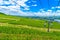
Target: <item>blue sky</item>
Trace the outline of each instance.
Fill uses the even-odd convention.
[[[10,15],[20,15],[20,16],[53,16],[53,15],[60,16],[60,2],[59,5],[58,5],[58,2],[59,0],[50,0],[48,1],[48,0],[0,0],[0,12],[3,12],[7,14],[10,14]],[[49,4],[48,4],[49,1]],[[58,5],[58,6],[57,5]],[[56,10],[57,9],[57,10]],[[55,11],[56,11],[56,12]],[[53,13],[52,13],[53,12]],[[47,15],[46,15],[47,14]]]

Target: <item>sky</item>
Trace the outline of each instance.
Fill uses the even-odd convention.
[[[60,16],[60,4],[59,0],[48,0],[50,1],[46,0],[0,0],[0,12],[2,12],[8,15],[13,15],[26,16],[55,16],[53,15],[57,16]],[[58,2],[59,2],[59,3],[58,4]]]

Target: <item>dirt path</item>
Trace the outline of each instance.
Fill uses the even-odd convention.
[[[26,28],[38,30],[47,32],[48,28],[41,28],[35,27],[27,26],[23,26],[21,27]],[[50,31],[60,31],[60,29],[51,29],[50,27]]]
[[[12,27],[19,28],[23,28],[34,29],[35,30],[47,32],[47,28],[41,28],[35,27],[24,25],[17,25],[5,23],[0,23],[0,26]],[[50,31],[59,31],[60,33],[60,29],[50,29]]]

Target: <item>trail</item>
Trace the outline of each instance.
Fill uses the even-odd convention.
[[[12,27],[17,28],[26,28],[35,30],[47,32],[47,28],[41,28],[35,27],[24,25],[17,25],[5,23],[0,23],[0,26]],[[60,29],[51,29],[50,27],[50,31],[56,31],[60,32]]]
[[[43,31],[47,32],[48,28],[39,28],[37,27],[25,26],[22,25],[23,28],[34,29],[39,31]],[[60,33],[60,29],[51,29],[50,27],[50,31],[59,31]]]

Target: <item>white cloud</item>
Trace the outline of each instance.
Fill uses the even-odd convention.
[[[51,7],[53,8],[51,9],[60,8],[60,6],[55,6],[57,7]]]
[[[50,8],[52,9],[56,8],[54,7]]]
[[[36,0],[31,1],[34,2],[36,2]]]
[[[55,7],[58,8],[60,8],[60,6]]]
[[[35,5],[31,5],[33,6],[37,6],[37,4],[33,4]]]
[[[0,0],[0,5],[5,5],[3,4],[9,5],[10,4],[15,5],[15,3],[11,1],[12,0],[6,1]]]
[[[17,5],[18,3],[19,5],[13,6],[0,6],[0,12],[3,12],[9,14],[14,15],[27,16],[55,16],[53,15],[57,16],[60,15],[60,10],[57,10],[55,14],[54,11],[52,14],[52,10],[45,11],[42,9],[41,8],[39,12],[24,12],[20,10],[20,6],[18,6],[20,5],[24,7],[26,8],[23,10],[29,10],[29,6],[28,6],[24,3],[28,0],[18,0],[18,1],[16,0],[15,3],[17,1]],[[13,2],[10,0],[10,2],[9,3],[14,4],[14,2]],[[3,3],[2,2],[4,1],[1,1],[2,5]],[[52,7],[53,10],[55,7]],[[7,3],[5,3],[5,4],[9,4]],[[38,5],[33,5],[36,6]],[[60,8],[59,6],[58,8]],[[14,1],[15,0],[13,0],[13,1]],[[41,11],[41,12],[40,13],[40,11]]]
[[[25,7],[24,10],[29,10],[29,8]]]

